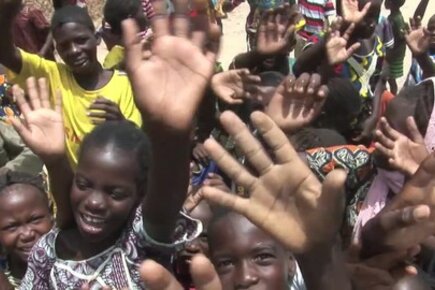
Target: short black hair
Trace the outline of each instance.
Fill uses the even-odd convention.
[[[123,20],[133,17],[138,14],[141,9],[141,4],[139,0],[107,0],[104,9],[104,19],[111,27],[113,34],[121,34],[122,32],[121,24]]]
[[[41,176],[39,175],[33,175],[28,173],[16,171],[8,171],[7,173],[0,175],[0,193],[1,193],[8,187],[17,184],[23,184],[32,186],[39,190],[43,195],[43,196],[47,197],[45,191],[44,186],[44,182]]]
[[[95,27],[93,22],[86,8],[82,8],[74,5],[67,5],[63,7],[56,10],[53,15],[51,22],[51,30],[53,31],[57,28],[67,23],[77,23],[82,25],[88,28],[93,32],[95,32]]]
[[[126,121],[107,121],[97,126],[87,135],[85,137],[80,147],[79,154],[79,161],[85,151],[90,148],[100,148],[111,145],[118,149],[128,152],[131,152],[136,155],[137,164],[140,171],[138,179],[138,188],[143,187],[146,183],[151,161],[150,147],[151,147],[149,140],[146,134],[136,126],[133,122],[125,120]]]
[[[331,129],[319,128],[313,128],[305,127],[288,137],[296,151],[301,152],[311,149],[320,147],[325,148],[329,147],[347,145],[346,138],[340,134],[336,131]]]

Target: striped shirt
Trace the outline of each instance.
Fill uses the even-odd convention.
[[[304,28],[300,33],[301,36],[306,38],[314,34],[319,34],[323,29],[327,18],[336,14],[334,4],[332,0],[299,0],[298,3],[300,12],[304,17],[306,21],[306,24]]]
[[[149,21],[155,14],[151,1],[152,0],[142,0],[142,7],[144,15],[146,16]]]

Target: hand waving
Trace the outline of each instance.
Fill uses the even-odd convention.
[[[257,36],[257,46],[256,48],[257,52],[263,55],[274,55],[288,49],[295,41],[294,35],[295,31],[295,21],[298,15],[297,9],[297,5],[284,5],[286,6],[270,11],[266,12],[260,23]]]
[[[418,130],[414,118],[410,117],[407,120],[407,126],[411,139],[390,127],[386,119],[383,117],[380,121],[380,127],[376,132],[377,142],[375,143],[375,147],[388,158],[389,163],[396,169],[401,171],[409,175],[413,175],[417,170],[422,162],[428,157],[429,153],[425,146],[424,139]]]
[[[25,123],[16,118],[10,119],[15,129],[30,149],[34,152],[46,163],[60,156],[64,156],[65,150],[64,127],[62,117],[61,95],[57,94],[56,106],[52,108],[49,101],[49,93],[46,79],[39,79],[37,85],[34,77],[27,79],[27,89],[29,102],[27,101],[22,90],[16,84],[13,88],[13,93],[16,99],[18,105],[23,115]]]
[[[410,19],[410,28],[406,31],[405,35],[405,39],[407,44],[411,51],[414,56],[424,55],[429,50],[430,42],[430,33],[427,28],[421,26],[421,19],[417,19]]]
[[[166,11],[166,2],[162,0],[152,2],[158,16],[154,17],[151,22],[155,37],[151,47],[151,56],[144,55],[143,47],[137,34],[138,30],[133,20],[127,20],[123,23],[127,70],[135,95],[135,103],[148,123],[151,134],[165,128],[173,132],[186,134],[190,131],[195,113],[202,99],[205,88],[213,73],[216,59],[216,51],[205,51],[207,42],[213,33],[219,39],[220,32],[209,25],[204,25],[201,31],[195,31],[191,33],[188,12],[188,0],[174,0],[175,9],[174,18],[171,22]]]
[[[325,85],[321,85],[321,77],[317,74],[312,75],[304,73],[297,79],[293,76],[287,77],[280,85],[268,104],[265,105],[265,112],[278,126],[282,130],[286,133],[291,133],[307,125],[315,119],[319,115],[328,94],[328,89]]]
[[[249,96],[249,94],[255,92],[257,89],[257,87],[261,80],[260,77],[250,74],[249,69],[240,69],[236,70],[231,70],[219,73],[213,76],[211,83],[212,88],[215,94],[224,102],[231,105],[238,104],[243,104],[244,98]]]
[[[346,30],[342,35],[340,31],[343,23],[343,18],[338,17],[332,25],[327,37],[326,48],[326,54],[328,59],[328,63],[332,66],[342,63],[348,60],[360,46],[359,42],[355,43],[348,47],[348,42],[353,31],[356,25],[352,23]]]
[[[302,253],[314,246],[323,245],[331,246],[341,225],[344,203],[343,186],[346,176],[344,172],[340,170],[334,171],[327,176],[322,185],[315,176],[299,157],[284,134],[268,116],[260,112],[254,112],[250,118],[265,142],[271,149],[274,155],[272,160],[258,140],[252,135],[247,127],[234,113],[224,112],[221,116],[221,123],[245,155],[252,168],[258,173],[258,178],[240,164],[213,139],[209,139],[205,145],[211,156],[222,170],[238,185],[245,187],[250,197],[245,198],[210,187],[205,187],[202,193],[208,200],[236,211],[245,216],[258,226],[269,233],[294,253]]]
[[[360,23],[368,12],[371,6],[371,2],[370,1],[364,6],[362,10],[359,9],[359,1],[357,0],[340,0],[341,2],[342,15],[345,21],[349,23],[357,24]]]

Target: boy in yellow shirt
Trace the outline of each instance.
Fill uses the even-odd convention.
[[[84,136],[92,130],[96,123],[108,120],[119,120],[125,118],[141,127],[142,123],[141,116],[134,103],[133,94],[129,81],[125,73],[115,70],[105,70],[97,60],[97,47],[99,43],[92,20],[86,10],[75,6],[66,6],[56,11],[52,19],[51,28],[57,51],[65,64],[46,60],[34,54],[27,53],[15,47],[10,29],[14,17],[19,10],[22,0],[0,0],[0,26],[4,28],[4,34],[0,43],[0,63],[9,69],[14,75],[12,82],[22,84],[28,77],[33,76],[37,78],[46,77],[49,81],[51,96],[50,100],[54,103],[57,91],[61,92],[62,96],[63,110],[68,158],[74,167],[77,162],[77,151]]]

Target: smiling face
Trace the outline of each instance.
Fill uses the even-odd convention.
[[[218,273],[224,290],[248,289],[253,290],[288,290],[289,276],[289,266],[290,260],[288,252],[268,235],[250,222],[244,217],[233,213],[229,213],[212,224],[209,229],[209,242],[211,259]]]
[[[48,205],[48,200],[36,187],[26,184],[14,184],[4,189],[0,194],[0,243],[7,253],[13,259],[18,259],[23,262],[26,262],[32,248],[34,244],[38,241],[40,237],[48,232],[52,228],[53,222]]]
[[[140,199],[139,190],[137,182],[139,171],[135,151],[126,152],[125,150],[113,148],[110,144],[101,148],[94,146],[89,147],[81,153],[72,188],[71,193],[71,201],[75,219],[78,229],[83,238],[92,243],[98,243],[103,241],[106,243],[115,242],[118,238],[124,227],[136,208]]]
[[[92,30],[83,24],[69,22],[57,27],[53,32],[53,36],[56,43],[56,48],[60,56],[67,66],[68,65],[73,72],[77,74],[88,74],[94,71],[99,64],[97,58],[97,50],[98,40]]]

